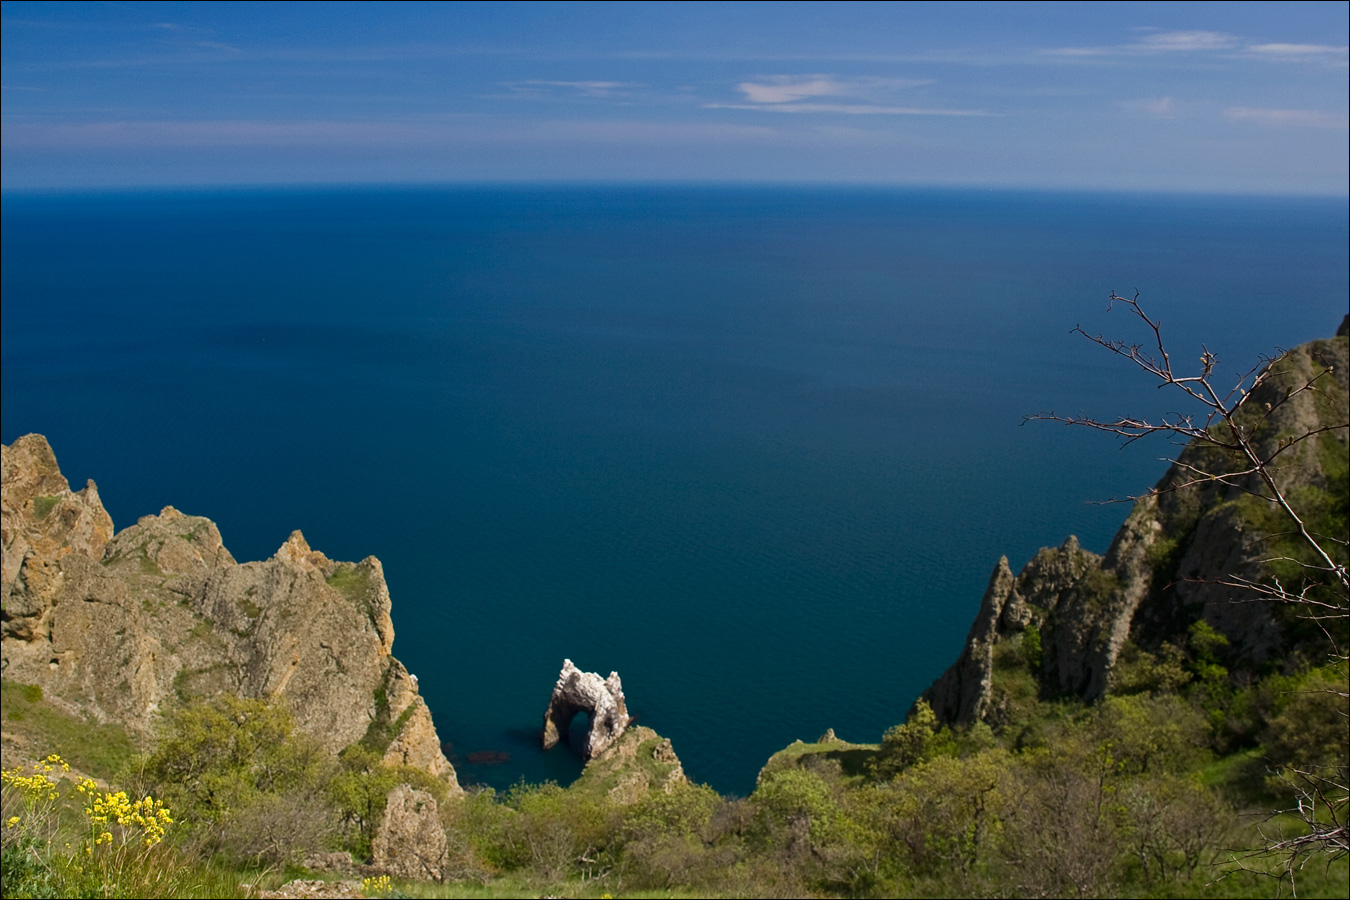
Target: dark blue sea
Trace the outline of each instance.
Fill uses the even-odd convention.
[[[1100,553],[1129,509],[1094,502],[1144,490],[1164,472],[1167,443],[1120,446],[1110,437],[1021,420],[1029,413],[1158,414],[1179,404],[1070,329],[1145,340],[1124,311],[1106,312],[1108,292],[1134,293],[1161,319],[1179,366],[1195,364],[1204,342],[1234,375],[1264,354],[1333,332],[1347,309],[1346,201],[896,190],[550,187],[311,190],[3,195],[2,439],[46,433],[74,487],[93,477],[118,527],[167,505],[215,519],[237,559],[269,557],[295,527],[332,558],[383,560],[394,602],[395,652],[416,675],[465,782],[570,781],[581,766],[564,746],[544,755],[534,743],[553,682],[565,656],[587,670],[620,672],[633,713],[672,741],[689,774],[726,792],[746,793],[772,751],[833,727],[849,741],[875,741],[958,654],[994,562],[1005,553],[1014,566],[1071,533]],[[504,765],[468,764],[478,750],[510,753]]]

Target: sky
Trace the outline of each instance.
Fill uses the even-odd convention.
[[[1349,193],[1347,126],[1350,3],[1325,3],[486,3],[5,3],[0,10],[0,172],[5,190],[331,183],[656,182],[912,185],[1344,196]]]

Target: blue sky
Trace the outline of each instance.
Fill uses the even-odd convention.
[[[840,183],[1347,195],[1347,50],[1350,8],[1347,3],[755,4],[6,3],[0,16],[3,174],[5,189],[330,182],[645,181]]]

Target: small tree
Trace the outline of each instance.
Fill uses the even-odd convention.
[[[1132,364],[1164,387],[1179,391],[1201,410],[1199,414],[1168,413],[1156,418],[1121,417],[1113,420],[1046,414],[1026,417],[1113,433],[1128,443],[1161,433],[1191,449],[1168,460],[1178,475],[1129,500],[1220,484],[1252,496],[1285,517],[1286,537],[1298,551],[1265,559],[1266,578],[1254,579],[1235,574],[1212,582],[1233,590],[1233,600],[1255,600],[1293,607],[1300,617],[1315,623],[1327,640],[1330,662],[1339,679],[1327,691],[1345,700],[1347,652],[1342,636],[1350,611],[1350,580],[1345,562],[1346,535],[1315,531],[1280,472],[1290,460],[1313,449],[1322,436],[1350,430],[1344,401],[1328,398],[1325,390],[1335,381],[1334,364],[1320,359],[1311,371],[1298,371],[1288,351],[1262,360],[1225,389],[1216,383],[1217,357],[1202,344],[1199,372],[1179,375],[1165,346],[1159,321],[1149,317],[1140,306],[1139,295],[1127,299],[1111,292],[1109,309],[1119,302],[1151,333],[1147,343],[1131,343],[1091,334],[1078,327],[1073,331]],[[1288,877],[1312,856],[1343,857],[1350,851],[1347,818],[1350,805],[1344,768],[1291,764],[1284,768],[1295,791],[1295,805],[1287,811],[1301,819],[1305,827],[1293,837],[1269,838],[1260,852],[1282,853]],[[1296,428],[1286,433],[1273,433],[1272,424],[1284,406],[1304,394],[1312,394],[1334,418],[1309,421],[1294,418]],[[1333,450],[1344,460],[1344,448]]]

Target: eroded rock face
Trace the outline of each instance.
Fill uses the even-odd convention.
[[[335,753],[377,729],[402,720],[386,751],[386,760],[416,766],[459,788],[414,680],[392,655],[391,601],[378,559],[338,563],[311,548],[296,530],[269,560],[238,564],[228,551],[214,522],[167,507],[116,534],[91,482],[82,492],[71,492],[44,437],[29,434],[3,450],[3,484],[0,507],[4,525],[3,624],[0,663],[6,678],[42,686],[45,696],[103,722],[116,721],[147,737],[157,714],[191,698],[226,692],[257,699],[286,698],[298,726]]]
[[[996,564],[961,656],[923,695],[941,721],[965,725],[987,717],[990,711],[994,671],[994,648],[1000,640],[1031,627],[1041,627],[1062,604],[1086,573],[1099,567],[1102,558],[1080,548],[1076,537],[1071,536],[1058,548],[1044,548],[1014,577],[1005,556]]]
[[[98,560],[113,532],[112,520],[101,503],[95,483],[91,479],[83,490],[74,493],[60,472],[54,453],[42,435],[25,435],[9,446],[0,446],[0,594],[0,633],[26,640],[36,639],[47,633],[51,608],[63,585],[59,562],[70,554]]]
[[[1187,626],[1200,619],[1228,639],[1234,661],[1253,666],[1290,651],[1288,632],[1273,604],[1259,600],[1256,593],[1233,584],[1264,579],[1272,531],[1286,531],[1290,524],[1277,516],[1263,523],[1261,503],[1250,498],[1267,491],[1257,476],[1197,482],[1196,473],[1233,471],[1235,467],[1210,445],[1189,444],[1150,495],[1138,500],[1104,558],[1082,551],[1073,537],[1057,550],[1044,549],[1014,578],[1005,558],[996,566],[960,658],[924,693],[941,721],[962,724],[991,719],[997,645],[1032,627],[1039,629],[1042,645],[1040,683],[1047,692],[1097,700],[1108,691],[1119,654],[1128,640],[1145,648],[1184,641]],[[1323,460],[1344,459],[1350,447],[1350,434],[1345,426],[1350,367],[1346,318],[1335,339],[1315,341],[1296,348],[1276,363],[1275,374],[1251,394],[1245,426],[1257,452],[1264,456],[1301,435],[1316,434],[1282,451],[1274,476],[1286,496],[1336,490]],[[1298,390],[1316,377],[1317,390]]]
[[[443,881],[448,857],[448,845],[444,829],[439,819],[437,802],[429,793],[399,783],[388,795],[386,809],[378,830],[372,841],[372,866],[395,877],[417,880]]]
[[[630,721],[618,672],[611,672],[608,678],[603,679],[596,673],[580,672],[568,658],[562,667],[545,714],[541,742],[544,749],[550,749],[561,740],[566,740],[570,723],[577,713],[584,712],[589,716],[590,727],[579,750],[583,759],[589,760],[600,755],[623,734]]]

